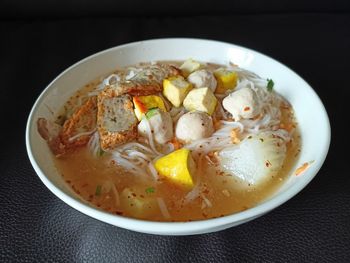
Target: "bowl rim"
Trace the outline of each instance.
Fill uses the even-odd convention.
[[[217,228],[223,229],[232,226],[234,223],[239,224],[260,216],[276,208],[284,203],[300,192],[316,175],[322,166],[326,158],[329,149],[331,138],[331,128],[328,116],[324,105],[319,97],[312,87],[292,69],[271,57],[249,48],[226,42],[208,39],[194,38],[156,38],[128,43],[112,47],[93,54],[75,63],[63,71],[47,85],[36,100],[29,114],[26,126],[25,138],[28,157],[35,171],[41,180],[52,193],[67,204],[79,211],[96,219],[116,226],[135,231],[146,233],[166,235],[183,235],[204,233],[213,231]],[[321,107],[321,112],[319,112],[327,127],[325,131],[326,141],[323,142],[323,150],[320,154],[317,164],[313,165],[313,173],[308,176],[306,180],[299,181],[283,192],[273,198],[269,199],[258,205],[243,211],[221,217],[187,222],[168,222],[150,221],[126,217],[108,213],[88,205],[72,197],[61,190],[52,181],[47,178],[34,157],[31,136],[31,127],[36,123],[33,117],[39,106],[46,96],[53,84],[62,76],[74,68],[85,62],[103,54],[111,51],[139,45],[143,43],[150,44],[163,41],[190,41],[205,42],[215,44],[225,44],[271,60],[279,66],[293,73],[303,84],[303,86],[313,93],[312,95],[319,103]]]

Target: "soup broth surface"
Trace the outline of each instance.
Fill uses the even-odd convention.
[[[220,170],[215,162],[215,152],[211,152],[208,157],[202,159],[201,168],[197,170],[195,177],[195,187],[191,189],[172,183],[168,178],[161,176],[156,180],[151,176],[138,175],[118,165],[110,152],[102,152],[98,158],[92,155],[88,147],[80,147],[71,151],[60,157],[55,159],[55,163],[68,185],[82,198],[93,206],[113,214],[156,221],[189,221],[220,217],[248,209],[255,206],[274,193],[283,182],[291,173],[300,149],[300,138],[297,126],[291,107],[281,108],[281,127],[293,125],[295,127],[290,140],[287,144],[287,153],[282,168],[279,172],[261,184],[256,185],[248,184],[235,177]],[[72,115],[77,106],[87,99],[87,94],[95,90],[104,78],[100,78],[84,86],[67,102],[58,116],[56,122],[61,124]],[[214,70],[222,66],[221,65],[207,64],[207,69]],[[166,206],[169,216],[165,216],[161,208],[162,204]],[[183,63],[177,62],[166,62],[178,66]],[[130,190],[128,194],[122,194],[126,188]]]

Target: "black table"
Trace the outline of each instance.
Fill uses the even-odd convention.
[[[350,19],[349,10],[328,13],[324,10],[313,12],[272,12],[214,15],[205,14],[194,16],[187,14],[180,16],[143,15],[131,16],[132,12],[124,16],[113,15],[87,17],[84,13],[77,17],[72,16],[62,17],[34,16],[12,17],[3,10],[0,25],[0,62],[1,76],[0,99],[1,126],[0,177],[0,262],[78,262],[82,261],[91,262],[122,261],[133,262],[196,262],[200,261],[219,262],[350,262],[350,177],[348,169],[349,129],[349,103]],[[265,216],[240,226],[211,234],[183,237],[156,236],[132,232],[97,221],[73,209],[54,196],[41,182],[33,170],[27,157],[24,138],[26,119],[36,98],[49,82],[68,66],[93,53],[117,45],[138,40],[161,37],[192,37],[216,39],[245,46],[267,54],[288,65],[309,82],[322,99],[328,111],[332,126],[332,140],[329,154],[325,163],[318,175],[304,190],[288,202]]]

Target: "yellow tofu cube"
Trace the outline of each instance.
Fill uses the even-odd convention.
[[[189,111],[198,111],[205,112],[210,115],[212,115],[215,110],[217,104],[217,100],[211,89],[210,90],[207,86],[202,88],[194,89],[189,92],[185,99],[183,103],[184,107]]]
[[[121,204],[124,209],[126,215],[138,218],[146,218],[155,214],[159,213],[159,209],[158,204],[156,198],[153,194],[149,194],[139,189],[130,188],[126,188],[121,192],[120,199]]]
[[[133,97],[134,109],[135,114],[139,122],[142,118],[142,117],[149,109],[154,108],[158,108],[165,112],[166,112],[166,109],[163,100],[160,96],[152,95],[148,95],[150,96],[137,96]]]
[[[188,82],[181,76],[174,76],[163,80],[163,95],[176,107],[180,107],[183,101],[188,93],[192,88],[192,84]]]
[[[200,69],[201,65],[199,62],[195,61],[192,59],[187,59],[180,67],[181,70],[183,75],[187,78],[191,73],[199,69]]]
[[[235,72],[224,68],[220,68],[214,71],[214,76],[216,77],[217,81],[217,87],[216,92],[219,93],[224,93],[228,90],[231,89],[231,90],[235,88],[237,84],[238,76],[239,75]]]
[[[195,164],[192,158],[190,150],[184,148],[175,151],[167,155],[162,157],[155,162],[155,168],[159,174],[167,178],[173,182],[191,188],[194,186],[194,182],[193,178],[195,170]]]

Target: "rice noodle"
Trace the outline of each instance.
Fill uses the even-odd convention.
[[[71,142],[82,136],[90,135],[96,131],[96,129],[91,130],[93,131],[83,132],[79,133],[69,138],[68,141]]]
[[[150,146],[153,151],[154,152],[158,155],[162,154],[161,153],[157,151],[153,137],[153,135],[150,124],[147,118],[142,119],[144,120],[146,125],[145,125],[147,137],[148,137],[148,142]]]
[[[136,76],[136,72],[134,70],[130,70],[126,76],[125,77],[126,80],[130,80],[134,77]]]
[[[153,162],[149,162],[148,167],[149,170],[155,180],[158,180],[159,176],[158,178],[158,174],[153,164]]]
[[[244,131],[244,126],[241,122],[227,121],[220,121],[220,122],[222,125],[220,129],[215,132],[213,136],[220,136],[218,135],[227,131],[231,131],[232,129],[239,128],[239,129],[241,133]]]
[[[133,174],[147,177],[147,174],[144,169],[141,168],[141,167],[131,160],[127,160],[127,158],[126,157],[121,155],[119,152],[116,151],[112,153],[113,155],[113,160],[115,160],[119,165],[123,167],[127,170]]]
[[[261,78],[256,74],[248,70],[246,70],[242,68],[238,67],[238,66],[231,63],[230,64],[230,69],[236,72],[237,72],[239,79],[245,79],[252,80],[256,79],[261,80]]]
[[[162,147],[162,151],[165,155],[166,154],[173,152],[175,149],[174,145],[171,143],[167,143],[161,146]]]
[[[110,85],[114,85],[119,82],[121,81],[121,76],[117,74],[114,73],[103,79],[102,80],[101,84],[100,84],[92,91],[87,94],[88,97],[95,96],[97,96],[105,87]]]
[[[101,92],[99,91],[93,91],[88,93],[88,97],[96,96]]]
[[[184,200],[184,204],[186,204],[193,201],[195,199],[200,195],[201,188],[200,183],[197,183],[191,191],[187,194],[186,195],[183,200]]]
[[[120,200],[119,193],[115,185],[113,183],[112,185],[112,190],[114,194],[115,198],[115,203],[117,208],[120,204]]]
[[[206,156],[205,154],[205,157],[210,165],[214,165],[214,163],[207,154]]]
[[[139,157],[147,161],[151,161],[151,158],[149,157],[145,154],[141,152],[133,150],[132,152],[132,150],[129,150],[125,152],[129,155],[127,156],[134,157]]]
[[[109,180],[106,181],[102,184],[101,189],[102,193],[106,193],[110,192],[112,188],[112,184],[114,184]]]
[[[103,89],[105,86],[112,85],[120,81],[121,79],[121,77],[119,75],[115,74],[111,74],[111,75],[104,79],[102,83],[104,85],[101,87],[99,87],[99,89]],[[111,80],[114,80],[114,82],[111,82]]]
[[[170,214],[164,201],[163,198],[157,197],[157,201],[161,212],[164,218],[168,219],[171,218]]]
[[[227,134],[220,134],[216,136],[214,135],[208,138],[198,140],[186,145],[184,145],[184,148],[186,148],[192,151],[193,157],[197,162],[200,156],[201,155],[205,155],[213,151],[220,150],[231,145],[230,131],[227,131]]]
[[[141,175],[147,177],[151,177],[155,180],[158,180],[158,175],[152,163],[152,159],[153,160],[161,155],[158,154],[148,147],[140,143],[134,142],[130,142],[119,147],[112,152],[113,158],[118,164],[131,172],[136,175]]]
[[[205,155],[200,155],[197,161],[196,181],[195,185],[192,190],[188,193],[186,195],[183,199],[184,204],[186,204],[193,201],[195,199],[199,197],[201,192],[202,187],[201,182],[201,176],[203,168],[203,162],[204,158],[202,157]]]
[[[292,138],[292,134],[291,134],[287,131],[283,129],[279,129],[275,131],[271,134],[273,134],[283,139],[284,141],[289,142]]]
[[[120,201],[119,194],[114,183],[112,181],[108,180],[103,183],[101,188],[104,193],[108,193],[112,191],[113,194],[115,198],[115,203],[117,207],[120,205]]]
[[[96,131],[90,138],[89,142],[88,143],[88,147],[93,156],[97,157],[101,151],[99,140],[99,133]]]
[[[144,151],[145,151],[150,154],[155,154],[152,149],[151,149],[144,145],[136,142],[128,142],[130,143],[122,144],[124,145],[118,147],[118,150],[122,151],[130,149],[137,148],[135,149],[139,148]]]
[[[140,157],[138,157],[134,155],[135,156],[130,156],[126,153],[124,153],[120,155],[120,157],[125,158],[125,159],[130,161],[139,166],[142,166],[143,167],[147,165],[148,161]]]
[[[201,177],[203,173],[204,161],[204,157],[206,154],[206,152],[194,151],[192,151],[192,156],[194,160],[195,160],[197,164],[197,168],[196,173],[197,180]]]
[[[206,198],[204,194],[202,194],[200,195],[204,202],[207,207],[212,207],[212,204],[208,198]]]

